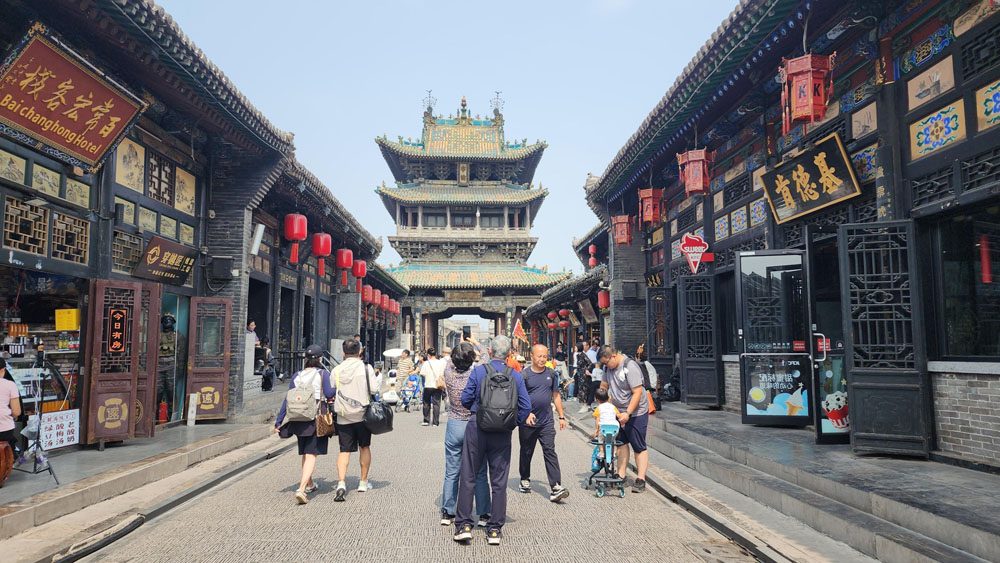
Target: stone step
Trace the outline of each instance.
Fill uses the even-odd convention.
[[[287,385],[276,387],[272,392],[264,392],[245,399],[239,411],[229,417],[228,422],[242,424],[258,424],[274,421],[278,411],[285,397]]]
[[[885,507],[876,514],[855,506],[864,491],[844,492],[841,484],[827,483],[826,488],[816,486],[818,477],[803,478],[800,471],[788,465],[775,462],[765,463],[755,460],[757,467],[749,465],[745,458],[754,456],[739,448],[717,442],[714,448],[703,447],[711,442],[702,435],[701,444],[686,440],[670,423],[652,416],[646,440],[650,447],[715,481],[802,522],[866,554],[884,561],[912,562],[917,561],[995,561],[1000,553],[991,546],[998,537],[984,537],[982,531],[972,529],[929,513],[925,514],[915,513],[911,507],[908,514],[899,514]],[[948,534],[939,529],[934,536],[922,533],[932,521],[948,529]],[[882,498],[872,501],[878,504],[890,501]]]

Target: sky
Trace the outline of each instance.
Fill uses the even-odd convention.
[[[572,240],[590,230],[598,220],[585,202],[583,188],[588,173],[600,175],[701,47],[733,9],[738,0],[508,0],[501,2],[453,1],[365,1],[157,0],[195,43],[277,128],[295,133],[296,157],[331,189],[333,193],[375,237],[383,237],[383,251],[376,261],[387,266],[401,262],[385,237],[395,234],[394,222],[373,190],[384,181],[391,186],[393,178],[374,140],[377,135],[420,137],[426,90],[436,98],[435,115],[455,113],[465,95],[471,114],[491,115],[490,100],[499,89],[504,100],[505,138],[549,143],[533,179],[550,192],[535,219],[532,234],[540,239],[527,264],[580,273],[584,269],[571,248]]]

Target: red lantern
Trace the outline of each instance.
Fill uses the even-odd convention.
[[[561,320],[557,325],[561,328],[568,328],[570,325],[570,321],[566,320]]]
[[[551,322],[547,324],[547,327],[550,329],[555,329],[557,326],[557,324]]]
[[[610,292],[606,290],[598,291],[598,305],[600,309],[606,309],[610,308]]]
[[[356,279],[357,289],[359,293],[362,289],[362,278],[366,277],[367,271],[367,262],[362,260],[353,261],[352,273]]]
[[[681,170],[680,176],[686,192],[689,196],[693,194],[704,193],[708,190],[710,184],[709,167],[712,157],[705,148],[698,150],[691,150],[684,153],[677,154],[678,163]]]
[[[378,289],[373,289],[373,295],[371,303],[376,306],[379,306],[381,302],[382,292]]]
[[[554,311],[550,311],[547,315],[547,317],[551,320],[555,320],[557,317],[558,316],[556,312]]]
[[[341,285],[347,287],[347,278],[348,274],[347,270],[351,269],[353,265],[353,254],[352,250],[344,248],[346,249],[338,249],[336,255],[338,269],[342,270]]]
[[[372,301],[373,294],[373,290],[372,286],[368,285],[364,285],[361,292],[362,296],[362,302],[369,305]]]
[[[836,55],[836,52],[829,56],[809,54],[785,61],[781,71],[784,84],[781,97],[783,116],[782,134],[786,136],[796,123],[813,123],[823,120],[832,90],[832,69]]]
[[[318,269],[320,277],[325,277],[325,262],[324,258],[330,255],[332,250],[332,240],[330,235],[325,233],[315,233],[312,238],[312,254],[318,258]]]
[[[661,219],[661,211],[662,189],[651,188],[649,189],[639,190],[639,196],[640,202],[639,211],[640,223],[645,224],[647,223],[654,227],[659,226]]]
[[[562,309],[557,313],[562,317],[568,317],[570,313],[571,312],[567,309]]]
[[[631,245],[631,236],[632,224],[630,216],[626,215],[612,216],[612,227],[616,244],[621,245]]]
[[[389,303],[389,297],[387,294],[383,294],[381,300],[381,306],[380,308],[384,311],[388,311]]]
[[[597,249],[596,245],[592,244],[588,246],[588,253],[593,256],[597,253]]]
[[[588,267],[593,268],[597,266],[597,260],[595,257],[591,256],[588,261]]]
[[[292,241],[292,245],[289,260],[292,263],[298,263],[298,243],[305,240],[307,236],[307,218],[303,215],[295,213],[286,215],[284,223],[284,233],[287,240]]]

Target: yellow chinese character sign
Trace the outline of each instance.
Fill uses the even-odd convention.
[[[800,217],[861,194],[860,186],[838,133],[834,133],[815,143],[814,147],[764,173],[761,178],[773,214],[778,224]]]
[[[170,241],[158,236],[153,236],[149,242],[145,250],[143,258],[132,271],[133,276],[168,284],[179,285],[186,283],[192,271],[199,251],[193,248]]]
[[[0,122],[18,132],[20,141],[30,144],[43,143],[58,152],[66,162],[89,171],[99,168],[101,161],[117,144],[145,108],[147,104],[78,55],[44,26],[36,23],[0,69]]]

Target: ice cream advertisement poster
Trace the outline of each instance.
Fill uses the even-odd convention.
[[[797,420],[807,421],[811,419],[810,404],[810,377],[807,356],[787,355],[748,359],[745,385],[746,395],[744,399],[745,413],[748,417],[792,417]]]

